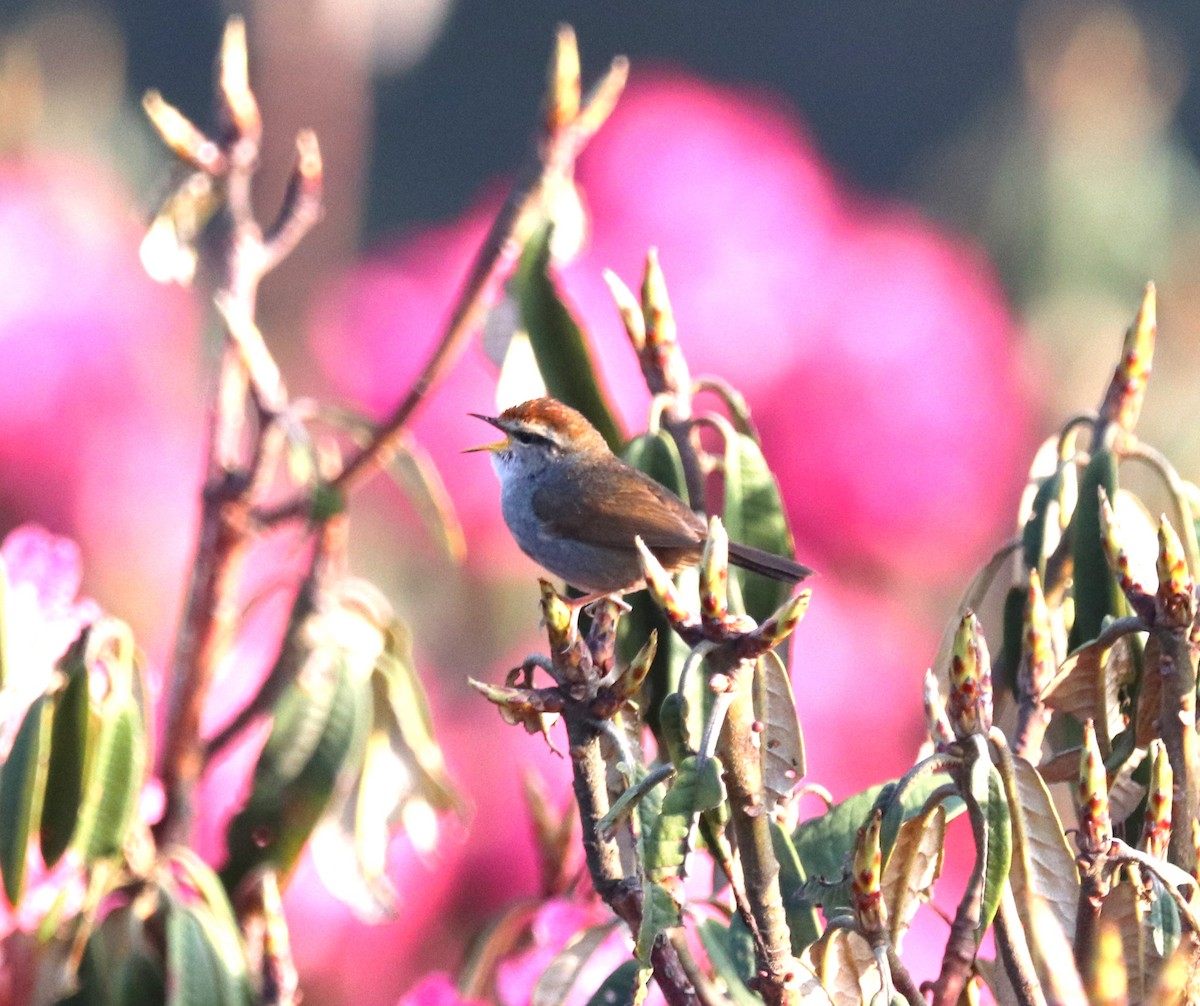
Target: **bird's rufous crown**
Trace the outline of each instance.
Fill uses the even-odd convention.
[[[607,451],[608,447],[602,436],[580,412],[553,398],[541,397],[510,407],[502,413],[497,424],[504,430],[517,423],[533,432],[543,433],[563,446],[572,446],[578,449],[599,449]]]

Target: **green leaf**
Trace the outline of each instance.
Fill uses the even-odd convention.
[[[614,970],[590,998],[585,1006],[633,1006],[635,989],[641,965],[636,959],[624,962]]]
[[[40,842],[43,859],[50,868],[59,860],[70,844],[80,815],[88,769],[90,710],[89,672],[85,664],[77,664],[68,670],[67,682],[59,696],[54,710],[46,787],[46,799],[40,826]]]
[[[526,243],[514,278],[521,314],[538,366],[550,395],[581,412],[604,437],[612,450],[619,453],[624,442],[624,438],[598,384],[596,372],[580,327],[562,299],[549,273],[551,226],[547,225],[538,229]]]
[[[735,1006],[761,1006],[762,1000],[750,990],[747,984],[754,974],[754,952],[752,939],[743,927],[740,934],[712,919],[707,919],[700,924],[698,932],[716,976],[724,985],[730,999]]]
[[[994,667],[998,685],[1009,689],[1015,697],[1017,690],[1017,677],[1021,660],[1024,630],[1024,613],[1027,591],[1014,585],[1006,592],[1003,610],[1003,632],[1000,659],[994,662]]]
[[[681,920],[680,909],[678,904],[667,889],[657,882],[648,882],[644,890],[643,913],[635,948],[635,953],[639,961],[648,964],[656,941],[661,933],[680,924]]]
[[[971,793],[983,814],[984,848],[977,853],[984,857],[984,885],[981,919],[975,934],[977,943],[983,938],[996,913],[1010,872],[1012,852],[1012,843],[1010,811],[1001,776],[994,765],[981,758],[973,765],[969,779]]]
[[[658,645],[651,669],[642,686],[642,710],[647,723],[661,743],[660,708],[666,697],[674,691],[689,648],[672,630],[666,616],[646,591],[639,591],[625,599],[632,609],[619,621],[617,643],[618,660],[627,665],[631,661],[653,632],[657,632]],[[684,471],[677,446],[668,432],[662,431],[656,434],[645,434],[634,438],[626,448],[623,458],[627,463],[650,476],[686,501],[687,493]]]
[[[212,976],[216,1000],[200,999],[196,1003],[215,1001],[228,1006],[250,1006],[254,1000],[240,928],[219,880],[209,867],[188,849],[174,851],[170,859],[176,871],[176,881],[164,889],[163,899],[167,907],[167,968],[172,982],[178,979],[179,968],[195,968]],[[181,958],[172,955],[173,947],[181,947],[185,956]],[[176,928],[177,944],[172,943],[172,926]]]
[[[356,681],[345,657],[335,657],[316,674],[305,673],[303,684],[294,681],[279,701],[272,730],[256,764],[250,797],[230,823],[226,836],[230,856],[220,876],[228,891],[233,891],[248,872],[263,864],[271,864],[284,878],[290,873],[316,825],[326,813],[342,773],[356,774],[360,770],[370,718],[369,682]]]
[[[24,890],[27,853],[32,832],[39,824],[43,803],[48,765],[54,699],[44,693],[34,701],[26,712],[7,759],[0,771],[0,870],[7,899],[14,907],[19,904]]]
[[[110,911],[88,939],[77,974],[78,987],[74,993],[59,1001],[59,1006],[162,1006],[166,998],[165,980],[160,943],[148,939],[147,924],[161,925],[161,918],[146,919],[132,904],[122,904]]]
[[[750,436],[740,433],[728,437],[724,459],[724,500],[722,518],[731,540],[780,556],[794,557],[794,544],[787,522],[777,481],[768,466],[757,442]],[[746,613],[760,623],[769,617],[790,595],[790,585],[735,567],[730,568],[731,598],[736,592]]]
[[[816,904],[800,893],[807,879],[803,865],[789,834],[773,819],[770,824],[773,849],[779,865],[779,879],[791,941],[792,951],[795,956],[799,956],[803,949],[813,943],[820,937],[822,930],[816,911]]]
[[[1180,913],[1176,903],[1159,878],[1152,876],[1150,908],[1147,921],[1151,930],[1154,948],[1157,954],[1164,959],[1170,956],[1179,944],[1182,934]]]
[[[919,814],[929,796],[949,780],[944,774],[922,775],[906,789],[900,803],[891,802],[897,786],[895,781],[868,789],[834,806],[823,815],[802,822],[792,834],[792,841],[806,875],[832,882],[834,886],[818,888],[819,901],[827,916],[850,906],[848,884],[837,882],[845,878],[849,854],[855,845],[858,829],[876,805],[887,807],[882,838],[885,863],[901,823]],[[946,807],[949,820],[962,811],[961,801],[955,801]]]
[[[97,740],[93,767],[89,770],[76,829],[72,842],[80,851],[86,863],[120,854],[135,814],[146,771],[147,744],[140,710],[133,698],[127,695],[118,705],[107,706]]]
[[[1022,531],[1023,564],[1027,568],[1037,568],[1040,575],[1044,576],[1045,571],[1047,522],[1052,511],[1058,511],[1056,504],[1062,488],[1063,470],[1061,465],[1055,472],[1042,480],[1034,496],[1029,517]]]
[[[1099,635],[1106,617],[1119,617],[1126,613],[1126,605],[1118,584],[1109,567],[1103,550],[1099,511],[1098,490],[1103,487],[1111,504],[1115,503],[1117,488],[1117,460],[1112,450],[1102,447],[1091,458],[1080,479],[1078,501],[1073,519],[1073,539],[1075,619],[1070,631],[1068,645],[1071,652]]]
[[[223,963],[219,952],[212,942],[210,919],[203,918],[207,913],[172,897],[168,902],[166,917],[166,951],[167,991],[166,1006],[249,1006],[252,1000],[248,982],[230,973]]]
[[[677,766],[678,774],[663,799],[662,810],[645,842],[645,874],[651,881],[659,882],[678,873],[691,847],[696,816],[702,811],[719,806],[725,799],[724,783],[721,778],[722,767],[719,759],[710,758],[701,763],[696,757],[688,756]]]

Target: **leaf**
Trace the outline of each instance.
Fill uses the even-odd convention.
[[[635,953],[639,961],[648,964],[655,942],[664,931],[679,925],[681,921],[680,908],[672,895],[662,884],[652,881],[647,883],[644,890],[643,913],[635,947]]]
[[[140,710],[132,697],[126,696],[120,704],[107,710],[96,743],[94,767],[89,771],[78,823],[72,842],[89,865],[99,859],[120,854],[134,817],[145,776],[147,761],[147,744]]]
[[[1073,539],[1075,618],[1069,637],[1069,648],[1074,650],[1100,634],[1105,617],[1118,617],[1126,613],[1126,604],[1116,580],[1109,568],[1102,544],[1098,490],[1103,487],[1110,502],[1114,502],[1117,490],[1117,462],[1113,450],[1102,447],[1093,454],[1080,479],[1078,502],[1072,521]]]
[[[634,989],[641,966],[637,960],[630,960],[624,962],[613,971],[587,1002],[586,1006],[634,1006]]]
[[[430,851],[437,842],[437,812],[461,810],[462,803],[446,770],[440,747],[436,744],[428,703],[414,664],[410,634],[400,622],[393,620],[383,628],[384,646],[370,675],[370,720],[358,773],[343,773],[329,803],[328,811],[314,832],[311,844],[314,862],[326,886],[363,921],[374,925],[396,916],[397,894],[386,874],[387,848],[396,826],[403,827],[417,851]]]
[[[1100,919],[1116,926],[1120,935],[1128,977],[1131,1002],[1146,1002],[1164,964],[1164,956],[1156,945],[1149,901],[1140,896],[1135,885],[1125,879],[1113,886],[1101,908]]]
[[[1022,646],[1024,631],[1024,613],[1027,591],[1019,587],[1013,586],[1006,592],[1002,617],[1003,632],[1001,652],[998,659],[992,663],[998,686],[1006,687],[1015,697],[1017,694],[1017,677],[1022,655]]]
[[[46,787],[46,799],[40,826],[40,842],[43,859],[49,868],[56,864],[70,844],[80,816],[86,780],[89,772],[88,755],[90,727],[90,701],[89,674],[86,665],[80,664],[68,671],[66,684],[58,697],[53,716]]]
[[[711,919],[705,919],[698,927],[699,936],[712,965],[715,976],[723,984],[733,1006],[761,1006],[762,1000],[749,989],[747,982],[753,977],[754,967],[753,946],[751,942],[749,968],[746,967],[744,948],[734,945],[737,941],[730,929]]]
[[[202,902],[194,907],[197,917],[205,930],[220,967],[230,979],[229,986],[240,985],[248,980],[248,971],[240,927],[225,890],[212,868],[185,846],[172,849],[169,861],[195,894],[199,895]]]
[[[466,556],[466,539],[451,497],[430,454],[413,437],[405,437],[388,468],[415,510],[424,527],[449,558],[460,563]]]
[[[1120,705],[1121,689],[1133,678],[1132,638],[1124,635],[1107,650],[1091,641],[1067,656],[1043,693],[1044,702],[1055,712],[1070,714],[1081,722],[1093,718],[1097,729],[1097,739],[1105,757],[1111,751],[1113,739],[1125,728],[1126,721]]]
[[[285,878],[291,871],[314,828],[327,810],[341,775],[359,771],[369,722],[368,682],[355,680],[347,659],[339,654],[327,665],[311,663],[280,699],[273,728],[255,766],[250,797],[227,828],[229,858],[220,876],[228,891],[234,891],[243,877],[259,865],[270,864]]]
[[[617,644],[618,660],[625,665],[629,664],[653,632],[657,632],[658,645],[650,671],[642,686],[643,715],[657,739],[661,740],[659,721],[661,703],[677,686],[682,667],[688,653],[688,647],[673,631],[662,609],[651,598],[648,591],[640,591],[626,598],[631,610],[619,621]],[[645,434],[634,438],[626,447],[623,458],[627,463],[650,476],[687,501],[685,473],[675,441],[665,430],[654,434]]]
[[[656,883],[677,875],[691,848],[696,816],[702,811],[719,806],[725,799],[724,783],[721,778],[722,765],[718,758],[708,758],[702,764],[696,756],[688,756],[677,767],[677,775],[663,799],[662,809],[645,841],[645,858],[644,869],[647,877]]]
[[[803,949],[818,939],[822,931],[816,912],[816,904],[801,893],[807,878],[802,864],[790,837],[776,821],[771,820],[770,824],[773,850],[779,866],[779,879],[791,941],[792,953],[798,957]]]
[[[753,437],[740,433],[727,437],[724,459],[724,497],[722,519],[732,541],[758,548],[779,556],[794,557],[794,544],[787,521],[778,485]],[[790,596],[791,586],[736,567],[730,567],[731,597],[739,597],[746,613],[760,623],[768,618]]]
[[[805,773],[805,748],[789,675],[779,655],[772,649],[760,658],[754,680],[756,718],[765,725],[765,731],[760,734],[766,810],[771,813],[777,804],[788,799]]]
[[[612,450],[619,453],[624,443],[624,438],[598,384],[596,372],[580,327],[563,301],[549,273],[551,254],[550,244],[552,228],[545,224],[531,235],[524,248],[514,279],[523,322],[549,394],[582,413],[602,435]]]
[[[818,977],[833,1006],[858,1006],[881,1002],[879,995],[883,988],[883,979],[869,945],[857,932],[837,927],[829,929],[819,941],[808,948],[801,957],[801,964],[809,967]]]
[[[1075,859],[1067,842],[1062,823],[1050,794],[1036,768],[1023,758],[1014,756],[1015,784],[1024,824],[1031,876],[1026,878],[1022,869],[1014,869],[1010,880],[1018,907],[1024,905],[1026,883],[1032,894],[1044,900],[1053,913],[1064,933],[1074,933],[1079,893],[1079,882]]]
[[[77,974],[78,987],[74,994],[58,1002],[60,1006],[162,1006],[166,998],[165,980],[161,944],[150,939],[146,931],[147,925],[162,925],[158,912],[148,916],[134,904],[122,904],[110,911],[88,939]],[[64,961],[61,965],[65,970],[69,965]]]
[[[589,960],[614,931],[614,922],[590,927],[575,935],[547,966],[536,982],[530,994],[530,1006],[561,1006],[574,987]]]
[[[42,810],[48,765],[53,708],[53,697],[44,694],[37,697],[26,712],[15,738],[8,757],[0,771],[0,871],[7,900],[15,907],[19,905],[24,889],[28,847],[33,830],[38,827]]]
[[[978,759],[972,768],[969,779],[970,790],[983,815],[984,847],[976,853],[983,858],[984,884],[980,922],[975,933],[977,944],[989,928],[997,910],[1010,873],[1012,851],[1011,818],[1002,780],[996,767],[986,760]]]
[[[903,939],[919,906],[929,899],[933,886],[941,874],[943,864],[947,814],[944,805],[936,805],[923,815],[910,818],[902,823],[886,863],[881,882],[884,901],[886,905],[890,940],[898,953],[901,948]]]
[[[895,781],[884,785],[872,787],[832,807],[823,815],[802,822],[792,834],[792,840],[807,877],[819,877],[835,883],[834,887],[819,887],[820,902],[827,916],[838,908],[848,908],[850,904],[846,885],[835,882],[845,877],[848,855],[855,845],[858,830],[878,801],[887,802],[897,786]],[[883,848],[886,858],[899,824],[919,814],[927,798],[948,780],[943,774],[933,774],[920,778],[906,790],[901,804],[889,811],[885,821]],[[963,809],[960,801],[947,806],[948,819],[952,819]]]
[[[226,968],[219,952],[212,942],[211,920],[205,918],[203,909],[193,907],[178,898],[168,896],[166,916],[166,1006],[250,1006],[253,997],[243,974],[241,981]]]

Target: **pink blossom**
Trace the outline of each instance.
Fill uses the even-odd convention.
[[[194,518],[203,433],[196,301],[187,291],[158,286],[146,277],[137,256],[142,226],[131,196],[119,180],[93,163],[41,154],[0,161],[0,334],[7,365],[0,373],[0,489],[6,512],[18,520],[35,519],[70,532],[89,554],[89,587],[134,626],[139,642],[157,656],[163,652],[176,618]]]
[[[38,692],[44,688],[54,663],[85,626],[100,615],[99,606],[90,598],[77,598],[83,574],[79,547],[72,540],[57,536],[36,525],[26,524],[11,531],[0,545],[0,553],[7,578],[8,593],[4,599],[6,640],[10,664],[8,671],[17,685],[27,677]]]

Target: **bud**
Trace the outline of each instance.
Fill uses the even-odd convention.
[[[988,648],[974,613],[968,610],[963,617],[955,637],[951,661],[948,713],[955,735],[960,740],[974,734],[987,734],[991,730],[993,719],[993,691]]]
[[[1156,600],[1156,614],[1159,624],[1172,628],[1190,628],[1195,616],[1194,582],[1186,564],[1182,542],[1164,514],[1160,519],[1158,532],[1159,548],[1157,567],[1159,582]]]
[[[1113,376],[1100,412],[1103,420],[1117,425],[1126,432],[1132,432],[1139,416],[1144,398],[1148,378],[1151,372],[1156,332],[1156,293],[1154,283],[1149,283],[1146,287],[1141,307],[1133,325],[1126,331],[1121,357]]]
[[[710,632],[715,628],[724,626],[728,613],[728,536],[720,519],[714,516],[710,518],[708,535],[701,560],[699,593],[700,597],[701,617],[705,630]]]
[[[1093,720],[1089,718],[1084,725],[1084,740],[1081,756],[1079,782],[1079,826],[1077,840],[1081,853],[1092,856],[1107,854],[1113,836],[1105,769],[1098,745]]]
[[[1150,744],[1149,753],[1152,760],[1142,836],[1142,847],[1145,852],[1160,859],[1166,859],[1170,839],[1173,804],[1173,773],[1163,740],[1156,738]]]
[[[859,932],[868,938],[885,931],[887,914],[881,886],[882,874],[881,834],[882,822],[882,811],[876,807],[866,823],[858,830],[853,861],[851,883],[853,905]]]

